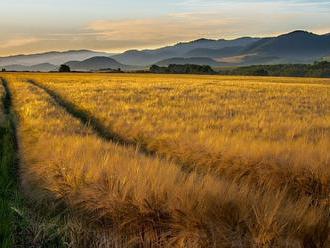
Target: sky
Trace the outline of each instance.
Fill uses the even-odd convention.
[[[230,0],[135,0],[14,0],[0,0],[0,56],[4,56],[16,54],[26,54],[54,50],[58,51],[82,49],[90,49],[99,51],[118,52],[133,49],[155,48],[180,42],[203,38],[219,39],[223,38],[230,39],[245,36],[263,37],[276,35],[297,30],[305,30],[320,34],[330,33],[330,1],[282,0]]]

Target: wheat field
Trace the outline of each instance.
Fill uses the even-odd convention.
[[[110,79],[100,76],[86,79],[48,78],[39,79],[44,83],[102,122],[106,128],[129,140],[192,168],[201,168],[207,170],[213,170],[222,177],[250,179],[263,185],[268,184],[275,187],[290,187],[295,195],[306,194],[324,198],[329,193],[328,188],[330,177],[329,171],[330,129],[330,119],[329,86],[322,81],[312,85],[304,80],[295,84],[290,80],[282,79],[265,84],[262,80],[250,78],[245,80],[232,78],[196,78],[182,76],[173,78],[155,76],[143,77],[126,77]]]
[[[63,216],[57,228],[64,247],[329,247],[330,145],[330,80],[320,79],[241,77],[125,74],[58,74],[6,73],[1,76],[7,80],[13,99],[13,110],[17,117],[17,132],[21,191],[33,209],[41,218],[51,212]]]

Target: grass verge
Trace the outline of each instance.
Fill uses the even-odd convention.
[[[61,216],[42,216],[38,214],[21,192],[20,186],[19,167],[18,144],[16,134],[16,117],[12,109],[12,97],[7,80],[0,78],[0,85],[3,89],[4,93],[0,98],[1,102],[0,123],[0,248],[25,247],[64,247],[64,241],[60,234]]]
[[[17,158],[16,153],[17,147],[15,133],[15,126],[14,117],[11,111],[11,97],[7,81],[1,78],[1,84],[5,91],[2,101],[4,118],[0,122],[0,195],[0,235],[1,247],[13,247],[15,240],[14,234],[18,230],[19,226],[18,217],[17,213],[18,213],[23,199],[19,196],[17,169]]]

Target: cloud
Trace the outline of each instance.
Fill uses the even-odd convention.
[[[235,24],[235,20],[229,17],[225,18],[212,18],[203,14],[183,13],[178,14],[173,14],[157,18],[136,19],[128,20],[100,20],[92,22],[86,27],[87,30],[96,34],[101,38],[109,40],[115,39],[120,40],[143,41],[149,43],[153,42],[156,43],[161,43],[172,42],[180,40],[185,40],[200,37],[213,35],[221,33],[221,30],[227,29],[231,26]]]
[[[330,29],[329,23],[330,19],[328,15],[323,16],[318,13],[287,12],[277,11],[276,8],[258,9],[253,5],[248,8],[240,5],[234,12],[227,8],[220,9],[194,11],[169,14],[158,18],[151,18],[124,20],[100,20],[89,23],[86,28],[87,32],[94,33],[98,40],[105,40],[120,44],[121,42],[126,45],[141,44],[141,47],[165,45],[180,41],[186,41],[201,38],[235,38],[241,36],[269,36],[292,31],[296,29],[304,29],[310,31],[318,31],[323,30],[329,33]],[[319,20],[321,15],[322,21]]]
[[[0,42],[0,47],[1,49],[14,48],[25,46],[39,41],[39,39],[38,38],[30,37],[18,37],[20,38],[16,38],[10,39],[6,41]]]
[[[88,16],[88,10],[83,16],[81,6],[74,8],[79,9],[76,15],[70,13],[69,17],[64,14],[56,17],[57,23],[43,18],[44,22],[40,22],[40,15],[34,15],[37,22],[22,17],[18,18],[5,18],[0,24],[1,37],[0,42],[0,54],[28,53],[51,50],[86,49],[113,51],[120,51],[131,49],[153,48],[171,44],[182,41],[187,41],[200,38],[236,38],[242,36],[268,36],[292,31],[296,29],[302,29],[314,32],[323,33],[330,33],[330,1],[284,0],[267,1],[263,0],[239,0],[235,1],[223,0],[192,0],[178,1],[170,0],[164,5],[160,4],[160,0],[154,0],[153,7],[143,12],[140,8],[144,9],[145,1],[141,2],[136,8],[132,8],[127,12],[120,13],[117,8],[112,8],[106,15],[102,9],[95,8],[90,11],[94,12]],[[53,9],[50,15],[47,11],[41,13],[45,15],[54,16]],[[123,0],[123,5],[129,1]],[[84,0],[85,4],[91,0]],[[102,0],[104,4],[110,2]],[[114,13],[114,9],[121,14]],[[160,10],[163,6],[165,11]],[[36,0],[40,3],[44,1]],[[69,13],[70,8],[66,8]],[[122,15],[122,19],[117,18]]]

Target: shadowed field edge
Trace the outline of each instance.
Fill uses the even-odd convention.
[[[0,124],[0,194],[1,198],[0,221],[0,248],[25,247],[65,247],[60,234],[61,224],[61,216],[40,215],[40,211],[36,207],[24,194],[21,184],[20,167],[21,163],[20,159],[19,142],[17,134],[17,129],[19,125],[19,121],[15,110],[14,112],[12,94],[10,88],[10,83],[4,78],[0,77],[0,85],[4,90],[4,94],[1,100],[3,105],[4,120]]]

